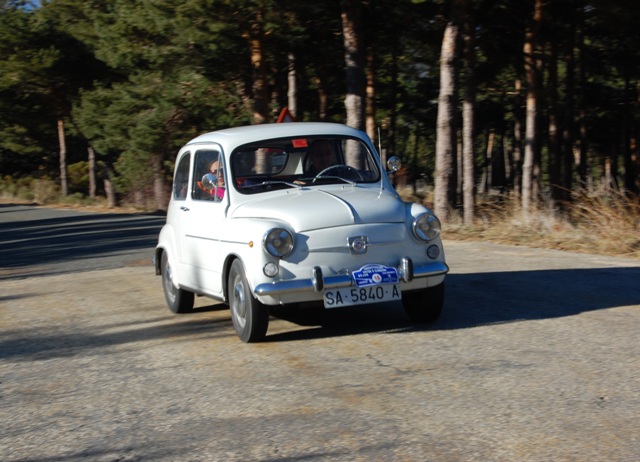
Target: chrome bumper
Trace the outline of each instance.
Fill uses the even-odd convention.
[[[354,280],[350,274],[343,274],[324,277],[321,268],[317,266],[313,268],[311,278],[288,281],[275,281],[271,283],[265,283],[257,285],[255,289],[255,294],[259,296],[275,296],[285,294],[309,292],[320,292],[325,289],[333,289],[354,286]],[[447,273],[449,269],[448,265],[443,262],[436,262],[424,265],[414,267],[411,258],[403,258],[400,265],[396,268],[402,281],[409,282],[415,279],[442,275]]]

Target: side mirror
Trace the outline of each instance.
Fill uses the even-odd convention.
[[[218,177],[212,173],[208,173],[203,176],[201,181],[203,188],[207,190],[208,191],[213,191],[215,188],[217,184]]]
[[[400,157],[396,156],[393,156],[388,159],[387,164],[388,172],[386,173],[393,173],[397,171],[401,168],[402,163]]]

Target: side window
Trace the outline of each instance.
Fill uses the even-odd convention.
[[[192,194],[193,198],[199,200],[207,200],[220,201],[224,196],[225,189],[224,174],[224,170],[222,165],[219,151],[210,149],[202,149],[196,151],[195,155],[194,170],[194,180]],[[216,180],[214,184],[207,184],[203,177],[208,174],[213,174]]]
[[[179,162],[174,178],[173,195],[174,200],[185,200],[187,196],[189,175],[190,153],[185,153],[182,157]]]

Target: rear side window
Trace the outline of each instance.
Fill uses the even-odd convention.
[[[173,198],[176,200],[185,200],[187,196],[189,188],[188,187],[189,173],[190,157],[190,153],[186,152],[182,157],[179,162],[178,166],[175,173],[173,191]]]

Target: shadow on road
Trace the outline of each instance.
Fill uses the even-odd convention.
[[[446,279],[446,303],[441,318],[432,325],[416,326],[409,322],[400,303],[356,307],[338,310],[327,310],[317,307],[300,310],[293,308],[279,308],[274,311],[275,316],[302,326],[310,326],[308,329],[268,336],[267,341],[289,341],[377,332],[397,332],[462,329],[492,324],[570,316],[584,312],[625,306],[640,305],[640,267],[632,268],[613,268],[519,271],[467,274],[449,274]]]
[[[469,274],[452,274],[448,276],[446,301],[442,317],[434,325],[416,326],[409,322],[400,303],[393,303],[327,310],[321,306],[276,308],[272,310],[274,320],[281,319],[298,325],[294,330],[267,335],[265,342],[287,342],[375,333],[395,333],[463,329],[493,324],[571,316],[585,312],[640,304],[640,268],[602,268],[593,269],[550,270]],[[109,354],[109,347],[135,342],[166,339],[170,341],[190,341],[196,336],[205,336],[214,342],[218,339],[235,335],[229,315],[209,317],[209,313],[228,310],[225,304],[214,304],[196,308],[193,314],[165,315],[166,306],[158,306],[158,316],[69,333],[60,333],[59,327],[4,331],[0,344],[0,359],[19,360],[42,360],[79,354]]]
[[[96,328],[60,332],[59,328],[41,328],[4,331],[0,343],[0,360],[23,361],[38,361],[82,355],[106,355],[115,351],[109,348],[133,343],[166,339],[173,342],[192,339],[196,336],[205,335],[214,341],[218,338],[235,336],[230,319],[211,319],[167,316],[134,323],[126,323]]]

